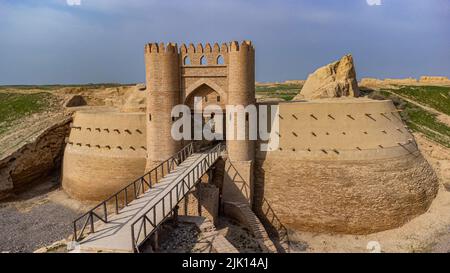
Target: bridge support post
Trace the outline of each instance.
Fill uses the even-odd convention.
[[[183,198],[184,200],[184,215],[186,215],[187,217],[188,213],[188,194],[185,194],[187,195]]]
[[[173,211],[173,222],[176,227],[178,224],[178,213],[179,207],[178,205],[176,206],[175,207]]]
[[[213,164],[213,167],[212,165],[208,171],[208,184],[211,184],[213,181],[213,177],[215,168]]]
[[[197,200],[197,210],[198,216],[202,216],[202,192],[201,182],[196,186]]]
[[[157,228],[153,235],[153,251],[158,251],[159,249],[159,228]]]

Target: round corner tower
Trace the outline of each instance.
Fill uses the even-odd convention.
[[[223,195],[223,199],[229,201],[249,202],[253,204],[253,194],[254,190],[253,179],[253,170],[255,154],[255,141],[250,139],[250,134],[249,130],[252,119],[250,117],[251,112],[245,112],[245,128],[238,128],[238,121],[239,117],[232,118],[232,116],[227,117],[227,148],[229,160],[227,164],[231,164],[227,169],[229,173],[226,177],[236,177],[236,173],[248,186],[250,191],[247,194],[240,190],[235,189],[240,188],[235,186],[241,182],[228,179],[224,179]],[[255,105],[255,52],[253,46],[250,41],[245,41],[240,44],[234,41],[230,44],[228,56],[228,105],[235,106],[251,107]],[[245,134],[245,139],[236,138],[240,131]],[[228,124],[229,120],[233,123]]]
[[[250,41],[243,41],[240,45],[235,41],[231,43],[229,51],[228,76],[228,104],[236,106],[241,105],[245,107],[255,104],[255,52],[253,46]],[[245,124],[246,140],[227,140],[227,149],[231,161],[253,161],[255,152],[254,141],[249,139],[248,131],[249,129],[249,118],[246,116]],[[236,126],[235,132],[231,133],[236,136],[237,130],[244,129]]]
[[[170,43],[165,46],[163,43],[158,44],[154,43],[149,43],[145,48],[146,83],[147,85],[147,137],[147,159],[146,170],[149,170],[161,162],[178,152],[180,146],[180,142],[173,139],[171,135],[171,129],[173,121],[171,114],[173,107],[179,104],[180,92],[180,75],[178,45]]]

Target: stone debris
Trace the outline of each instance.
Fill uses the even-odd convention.
[[[256,239],[246,229],[234,222],[226,218],[220,218],[217,230],[210,220],[203,217],[187,216],[181,216],[179,224],[175,227],[167,227],[170,229],[167,233],[167,238],[161,242],[159,252],[170,253],[258,253],[262,251]]]
[[[50,253],[61,252],[66,252],[68,243],[68,241],[64,239],[54,243],[49,246],[43,247],[38,249],[33,253],[47,253],[52,252]]]

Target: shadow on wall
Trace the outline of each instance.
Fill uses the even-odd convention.
[[[242,202],[249,203],[251,196],[251,190],[249,185],[235,167],[230,160],[226,160],[225,167],[224,178],[226,187],[223,189],[227,191],[225,194],[231,196],[235,199]]]
[[[196,188],[192,190],[182,199],[185,200],[180,202],[179,215],[194,216],[200,216],[204,217],[208,219],[216,225],[218,219],[219,201],[219,189],[214,185],[207,182],[200,182],[194,187]]]
[[[258,188],[257,192],[255,188],[253,199],[252,209],[258,217],[268,232],[271,238],[274,239],[275,246],[279,252],[285,252],[285,249],[280,245],[283,242],[289,243],[289,235],[287,229],[281,222],[270,205],[267,199],[264,198],[264,186]],[[226,163],[226,168],[224,173],[225,177],[223,178],[229,183],[225,183],[224,191],[232,192],[233,199],[246,204],[250,206],[251,190],[249,185],[229,159]]]

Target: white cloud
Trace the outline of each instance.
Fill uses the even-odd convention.
[[[67,4],[70,6],[80,6],[81,4],[81,0],[66,0]]]
[[[382,0],[366,0],[367,4],[371,6],[375,6],[374,5],[378,6],[382,5]]]

